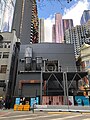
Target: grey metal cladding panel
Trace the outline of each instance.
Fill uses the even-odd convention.
[[[32,10],[32,2],[30,0],[26,0],[25,2],[24,13],[23,17],[23,21],[22,26],[23,24],[22,29],[21,38],[20,36],[21,40],[21,43],[24,44],[29,44],[30,42],[30,38],[31,34],[30,36],[31,30],[31,24]]]
[[[35,85],[31,84],[24,84],[22,88],[22,94],[23,96],[27,96],[36,97],[38,95],[40,95],[40,84],[33,84]]]
[[[41,78],[40,74],[41,75],[42,74],[34,73],[36,74],[32,73],[28,73],[24,74],[19,74],[18,76],[18,80],[40,80]]]
[[[32,44],[33,49],[33,53],[35,50],[35,52],[42,53],[42,52],[45,53],[49,52],[47,53],[60,53],[58,54],[63,53],[72,53],[73,54],[74,53],[74,49],[73,45],[69,44],[64,44],[54,43],[50,44],[52,43],[44,43],[46,44],[40,43],[42,44]],[[42,49],[42,50],[41,51],[41,49]]]
[[[16,0],[15,8],[14,13],[13,22],[12,29],[15,29],[16,31],[17,38],[18,37],[20,37],[20,25],[21,21],[22,9],[22,0]]]
[[[75,62],[74,49],[73,45],[69,44],[41,44],[35,45],[37,44],[32,44],[33,50],[34,55],[33,53],[33,55],[34,57],[39,56],[46,58],[52,59],[56,59],[60,60],[61,64],[66,65],[71,65],[69,64],[73,65],[71,64],[75,65]]]
[[[60,60],[61,63],[65,65],[66,65],[70,64],[75,65],[75,59],[74,52],[74,48],[72,44],[61,44],[57,43],[59,44],[55,43],[56,44],[52,43],[46,43],[42,44],[44,43],[41,44],[37,43],[39,44],[25,45],[21,45],[20,52],[20,54],[21,58],[22,58],[25,52],[25,48],[28,46],[31,46],[33,49],[33,58],[40,56],[47,59],[47,58],[50,59],[56,59]]]
[[[65,54],[65,53],[69,54],[73,54],[73,58],[74,56],[74,46],[71,44],[66,44],[52,43],[43,43],[45,44],[41,43],[36,44],[24,45],[21,45],[20,50],[22,54],[24,50],[25,52],[25,48],[28,46],[33,48],[33,53],[39,53],[37,54],[42,53],[52,53],[52,54],[56,53],[63,54],[61,53]]]

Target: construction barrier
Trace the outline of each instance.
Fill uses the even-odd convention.
[[[29,111],[30,109],[30,105],[16,105],[15,103],[14,107],[14,111]]]
[[[18,111],[23,111],[23,107],[25,107],[23,105],[19,105],[18,107]]]
[[[24,109],[22,110],[26,111],[29,111],[30,109],[30,105],[24,105]]]
[[[20,106],[15,104],[14,107],[14,111],[17,111],[18,110],[18,106]]]

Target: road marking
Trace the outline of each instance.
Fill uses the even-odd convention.
[[[90,114],[90,112],[84,112],[86,113],[81,113],[84,114]]]
[[[37,119],[37,118],[52,117],[52,116],[58,116],[58,115],[46,115],[46,116],[37,116],[37,114],[35,115],[35,114],[29,114],[29,115],[16,115],[16,116],[9,116],[9,117],[0,117],[0,119],[4,119],[7,118],[8,119],[8,118],[17,118],[16,120],[22,120],[19,117],[25,117],[25,116],[27,117],[30,116],[30,118],[24,118],[24,120],[28,120],[28,119]],[[31,115],[34,115],[32,118]],[[35,117],[34,117],[35,116]],[[18,118],[19,118],[19,119]],[[14,119],[15,120],[15,119]]]
[[[71,118],[74,118],[82,116],[83,115],[72,115],[74,116],[69,116],[61,118],[50,119],[53,120],[63,120]]]
[[[74,112],[72,112],[48,112],[48,114],[70,114]]]

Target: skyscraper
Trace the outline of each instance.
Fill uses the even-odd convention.
[[[39,19],[39,43],[44,42],[45,38],[44,37],[44,19]]]
[[[1,20],[0,25],[0,31],[3,32],[11,32],[12,28],[13,16],[15,4],[16,0],[0,0],[0,22]]]
[[[22,44],[29,44],[30,42],[33,43],[38,43],[38,20],[37,11],[36,0],[16,0],[15,10],[14,14],[13,29],[17,30],[16,31],[17,38],[18,37],[19,37],[21,41]]]
[[[55,16],[55,23],[52,27],[52,41],[58,43],[63,43],[64,41],[64,34],[66,30],[73,27],[73,20],[71,19],[62,19],[62,15],[59,13],[58,12]]]
[[[55,29],[56,39],[56,43],[62,43],[64,39],[63,30],[62,16],[60,13],[56,13],[58,14],[55,14]]]
[[[63,30],[64,34],[65,32],[68,28],[72,28],[73,26],[73,20],[71,19],[63,19]]]
[[[56,40],[55,28],[55,23],[52,27],[52,42],[55,42]]]
[[[90,10],[84,10],[84,12],[83,13],[80,21],[81,25],[85,24],[90,18]]]

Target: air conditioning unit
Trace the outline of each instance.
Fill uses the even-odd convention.
[[[36,57],[36,70],[41,70],[42,64],[42,57]]]
[[[58,71],[58,60],[54,60],[50,61],[46,60],[48,61],[45,61],[45,71],[49,72],[50,71]]]

